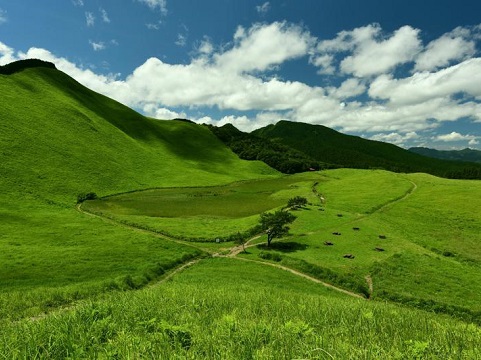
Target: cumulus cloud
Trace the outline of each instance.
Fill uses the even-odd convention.
[[[340,62],[340,70],[346,74],[352,74],[358,77],[367,77],[390,72],[399,65],[413,61],[415,57],[422,49],[419,37],[419,30],[415,29],[410,26],[404,26],[395,31],[390,37],[384,38],[381,27],[377,24],[372,24],[367,26],[354,29],[350,31],[343,31],[339,33],[336,38],[319,42],[317,49],[312,61],[313,64],[318,64],[324,67],[324,62],[316,60],[322,58],[326,59],[326,54],[329,55],[340,53],[349,53]]]
[[[86,22],[87,26],[89,27],[93,27],[95,24],[95,16],[90,12],[85,12]]]
[[[429,43],[424,51],[417,57],[414,71],[431,71],[447,65],[454,61],[460,61],[473,56],[476,51],[475,46],[475,42],[464,37],[470,36],[470,31],[465,29],[459,28],[452,32],[445,34],[439,38]]]
[[[156,10],[158,8],[163,15],[167,14],[167,1],[165,0],[136,0],[138,1],[145,4],[151,8],[152,10]]]
[[[84,1],[82,0],[72,0],[73,5],[77,7],[83,7],[84,5]]]
[[[463,135],[457,132],[452,132],[448,134],[438,135],[435,140],[446,142],[467,141],[472,141],[476,142],[477,137],[472,135],[466,134],[468,135]]]
[[[263,14],[267,13],[270,9],[270,3],[268,2],[266,2],[261,5],[256,6],[256,11],[261,14]]]
[[[346,80],[337,88],[331,88],[328,90],[331,95],[339,99],[346,99],[357,96],[362,94],[367,90],[366,85],[362,83],[359,79],[351,78]]]
[[[375,134],[370,137],[371,140],[373,140],[391,143],[403,147],[407,141],[418,139],[420,136],[415,132],[403,133],[405,134],[401,133],[392,132],[392,133],[385,134],[387,133],[381,133]]]
[[[273,66],[281,64],[286,61],[306,55],[311,44],[314,40],[309,33],[303,30],[300,26],[294,25],[290,25],[285,22],[275,22],[268,25],[257,24],[246,30],[242,27],[238,28],[234,36],[235,42],[235,46],[231,49],[223,53],[217,54],[214,58],[217,65],[226,71],[231,72],[241,72],[264,71]]]
[[[14,49],[11,48],[4,44],[5,43],[0,42],[0,65],[4,65],[14,61],[17,60]]]
[[[370,86],[369,95],[374,98],[389,100],[391,103],[395,103],[399,105],[404,105],[423,102],[432,99],[449,97],[458,93],[465,93],[481,100],[481,88],[479,85],[481,82],[481,58],[472,58],[455,65],[440,70],[432,73],[426,72],[416,73],[410,77],[402,79],[396,79],[391,75],[382,75],[375,79]]]
[[[417,72],[401,79],[394,74],[386,74],[356,68],[356,72],[363,71],[370,76],[356,77],[343,73],[336,85],[316,86],[276,76],[276,69],[293,60],[303,60],[324,68],[340,66],[344,58],[359,56],[369,43],[380,52],[398,48],[403,41],[416,45],[410,48],[417,49],[418,31],[407,26],[383,37],[379,26],[373,25],[338,34],[336,39],[318,42],[304,27],[283,22],[269,24],[255,24],[249,28],[239,27],[235,32],[230,43],[216,46],[208,37],[195,45],[190,62],[183,64],[167,63],[157,58],[148,59],[125,78],[115,74],[99,75],[88,69],[84,69],[64,58],[58,57],[44,49],[32,48],[22,55],[0,42],[0,62],[9,62],[16,58],[33,57],[54,62],[58,68],[88,87],[156,118],[188,117],[188,113],[211,108],[219,109],[221,114],[217,120],[205,115],[201,118],[189,117],[195,121],[219,124],[232,123],[245,132],[284,119],[328,126],[347,132],[367,134],[374,139],[393,142],[401,145],[415,140],[425,130],[436,130],[442,122],[468,118],[481,122],[481,58],[465,59],[459,63],[443,67],[433,72]],[[382,65],[382,69],[393,69],[392,61],[390,66]],[[224,116],[234,110],[237,116]],[[411,58],[416,51],[406,51]],[[465,141],[479,141],[473,137]],[[333,74],[326,79],[335,79]]]

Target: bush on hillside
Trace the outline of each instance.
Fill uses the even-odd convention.
[[[98,199],[98,198],[97,194],[93,192],[88,192],[90,193],[81,193],[77,195],[77,204],[82,203],[87,200],[93,200]]]

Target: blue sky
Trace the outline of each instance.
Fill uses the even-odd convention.
[[[393,143],[403,147],[422,146],[444,149],[472,147],[481,150],[481,2],[473,0],[445,1],[347,0],[69,0],[0,0],[0,64],[31,57],[52,61],[62,70],[90,88],[113,98],[147,115],[161,119],[188,118],[200,123],[220,124],[231,123],[246,132],[284,119],[328,126],[342,132]]]

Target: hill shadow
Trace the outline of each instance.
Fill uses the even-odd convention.
[[[261,244],[257,245],[258,248],[262,250],[273,250],[282,252],[286,253],[305,250],[307,249],[308,245],[295,242],[274,242],[269,246],[266,245],[268,244]]]

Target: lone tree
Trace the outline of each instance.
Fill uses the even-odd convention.
[[[275,238],[279,238],[287,234],[290,228],[286,225],[293,222],[297,217],[289,212],[281,210],[279,210],[274,213],[262,213],[260,216],[260,224],[262,228],[266,232],[268,236],[267,241],[267,246],[270,246],[271,241]]]
[[[297,196],[296,197],[289,199],[287,205],[290,208],[298,208],[307,205],[307,200],[305,197]]]

